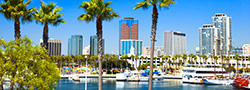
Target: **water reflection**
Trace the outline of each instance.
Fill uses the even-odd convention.
[[[167,79],[159,81],[154,81],[153,84],[153,89],[156,90],[167,90],[165,89],[172,90],[217,90],[231,90],[236,89],[229,85],[228,86],[218,85],[212,85],[194,84],[190,84],[182,83],[182,81],[180,80],[176,80]],[[121,81],[117,81],[114,79],[105,79],[107,78],[103,79],[103,90],[142,90],[147,90],[148,88],[148,82],[133,82]],[[81,80],[80,82],[76,82],[71,80],[60,80],[56,89],[61,90],[84,90],[85,88],[85,78],[81,78],[80,80]],[[88,85],[88,90],[97,90],[98,88],[98,78],[89,78],[87,79]]]

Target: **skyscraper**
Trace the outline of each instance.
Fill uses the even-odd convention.
[[[48,42],[48,52],[50,56],[55,55],[61,56],[62,40],[61,42],[61,40],[49,39]],[[44,45],[43,44],[43,39],[40,39],[40,46]]]
[[[121,40],[121,52],[122,50],[121,55],[126,54],[137,55],[141,55],[143,52],[143,41],[141,40]]]
[[[68,39],[68,55],[82,55],[83,45],[83,39],[82,35],[72,35],[71,38]]]
[[[186,34],[179,32],[167,31],[165,32],[164,33],[164,42],[163,40],[165,54],[170,55],[181,54],[185,54],[186,52]]]
[[[232,41],[231,28],[231,17],[227,17],[227,15],[222,13],[216,13],[214,17],[212,17],[212,22],[216,29],[217,27],[218,29],[218,33],[217,38],[218,36],[217,43],[218,41],[217,46],[218,46],[217,49],[218,51],[221,50],[222,50],[222,54],[226,55],[228,54],[229,46],[230,44],[230,51],[232,51],[232,43],[231,39]],[[220,55],[220,52],[218,52],[219,53]]]
[[[217,37],[218,28],[214,28],[216,27],[214,25],[206,24],[205,26],[204,24],[202,28],[199,28],[199,34],[200,36],[199,40],[200,44],[199,42],[200,46],[199,48],[200,52],[200,55],[204,54],[207,55],[213,55],[213,49],[215,50],[215,55],[219,54],[217,52],[216,54],[217,50],[216,47],[216,43],[219,43],[216,41]]]
[[[94,35],[90,37],[90,54],[91,56],[95,56],[98,55],[98,39],[97,35]],[[104,45],[104,39],[102,39],[103,49],[103,50],[104,51],[104,47],[105,43]],[[103,54],[105,53],[103,52]]]
[[[119,50],[120,54],[122,53],[121,48],[120,49],[121,45],[121,40],[138,40],[138,20],[134,20],[134,18],[125,18],[119,21]]]

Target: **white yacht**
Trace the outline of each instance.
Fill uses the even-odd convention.
[[[116,73],[116,81],[125,81],[129,78],[128,77],[132,76],[130,75],[130,71],[129,70],[125,70],[125,72],[123,73]]]
[[[221,65],[215,65],[215,67],[214,69],[214,65],[207,65],[199,66],[191,65],[187,65],[187,67],[183,67],[182,72],[182,82],[185,83],[203,84],[203,83],[202,79],[208,77],[214,77],[216,74],[216,76],[218,75],[223,76],[221,75],[225,76],[229,76],[228,75],[223,67],[223,69],[219,66]],[[215,72],[214,70],[215,68]],[[223,75],[222,73],[223,71]]]

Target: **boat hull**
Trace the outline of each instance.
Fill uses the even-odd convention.
[[[209,80],[203,79],[203,82],[208,85],[231,85],[233,82],[233,80]]]

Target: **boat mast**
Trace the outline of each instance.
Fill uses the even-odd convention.
[[[215,50],[213,48],[213,54],[212,58],[214,62],[214,75],[216,78],[216,74],[215,63],[215,59],[214,58],[215,54]]]

